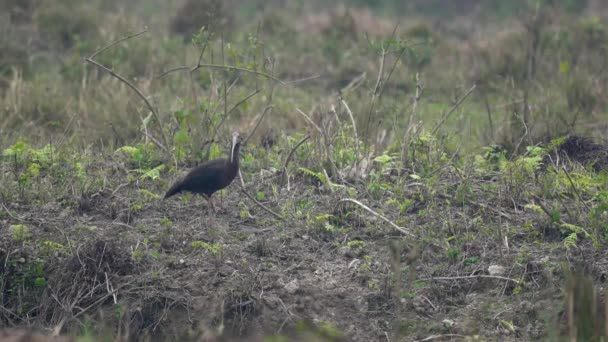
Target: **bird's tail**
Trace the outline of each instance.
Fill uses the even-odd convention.
[[[180,181],[175,182],[171,187],[166,193],[164,197],[164,199],[166,199],[182,191],[182,180],[178,180]]]

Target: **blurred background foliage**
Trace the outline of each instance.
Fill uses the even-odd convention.
[[[304,126],[294,107],[320,111],[329,97],[343,91],[361,125],[372,122],[374,128],[365,133],[369,139],[385,130],[389,142],[395,138],[391,130],[405,127],[416,86],[414,76],[419,71],[425,90],[418,116],[424,125],[432,126],[452,104],[474,84],[478,86],[465,105],[448,118],[442,134],[460,144],[459,135],[473,136],[464,142],[467,148],[496,142],[512,148],[525,133],[529,143],[572,131],[602,136],[606,109],[605,91],[608,81],[606,19],[608,4],[599,0],[408,0],[293,1],[187,0],[174,1],[148,0],[119,1],[35,0],[0,0],[0,109],[5,120],[0,124],[6,144],[23,137],[24,132],[49,138],[60,132],[87,143],[98,139],[123,141],[138,138],[142,118],[147,115],[141,103],[124,87],[84,62],[84,58],[102,45],[148,26],[150,34],[118,45],[100,55],[97,60],[134,82],[154,98],[165,118],[171,117],[171,112],[193,106],[188,99],[193,93],[185,75],[156,78],[173,67],[196,64],[198,48],[191,39],[202,27],[215,34],[208,62],[251,65],[257,56],[271,57],[275,62],[274,75],[285,80],[322,76],[292,88],[277,90],[273,129],[296,130]],[[381,102],[369,114],[369,103],[379,68],[379,45],[390,36],[397,24],[396,39],[414,45],[402,54],[388,53],[387,65],[399,57],[399,67],[384,86]],[[248,102],[233,119],[237,124],[261,111],[266,102],[261,99]],[[202,71],[194,75],[200,96],[210,97],[213,73]],[[242,96],[258,83],[243,78],[233,94]],[[358,80],[363,81],[354,87],[348,87]]]

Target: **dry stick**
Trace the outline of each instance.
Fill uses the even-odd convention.
[[[449,338],[465,338],[465,336],[457,334],[444,334],[442,335],[433,335],[420,340],[414,341],[417,342],[426,342],[438,339]]]
[[[134,34],[129,35],[119,39],[94,52],[89,58],[92,59],[101,53],[118,44],[122,42],[141,35],[149,31],[147,27],[141,31]]]
[[[257,129],[263,120],[267,113],[271,111],[273,107],[272,105],[267,105],[269,106],[266,106],[261,116],[258,120],[256,124],[253,129],[246,138],[243,143],[243,145],[246,145],[249,140]]]
[[[274,83],[269,86],[270,90],[269,95],[267,98],[266,104],[262,114],[260,118],[245,140],[244,141],[243,145],[245,145],[253,135],[265,117],[267,113],[271,111],[273,107],[272,103],[274,96]],[[271,73],[274,75],[274,63],[272,63]]]
[[[385,63],[388,52],[385,48],[382,42],[380,61],[380,65],[377,78],[372,95],[372,98],[370,103],[370,107],[368,112],[368,116],[365,128],[365,136],[367,136],[369,132],[369,127],[374,106],[377,98],[380,94],[380,90],[384,73]],[[393,40],[396,34],[399,24],[398,22],[394,27],[390,39]]]
[[[243,177],[242,176],[240,169],[239,168],[240,188],[241,192],[242,192],[250,199],[260,207],[277,218],[281,220],[285,221],[285,218],[265,206],[257,200],[251,195],[247,192]]]
[[[292,157],[296,150],[310,138],[310,135],[306,135],[290,152],[287,157],[281,171],[281,179],[286,179],[284,178],[287,173],[287,167]],[[287,174],[287,178],[288,180],[288,176]]]
[[[296,111],[304,117],[318,132],[322,133],[322,131],[320,127],[315,123],[314,122],[310,117],[301,110],[298,108],[296,108]]]
[[[403,161],[403,167],[407,163],[409,150],[410,147],[411,135],[413,124],[414,117],[417,115],[417,110],[420,99],[423,92],[423,89],[420,79],[418,71],[415,76],[416,84],[416,89],[415,94],[412,105],[412,109],[409,116],[408,121],[402,155]]]
[[[157,143],[158,147],[162,149],[165,152],[167,152],[168,141],[167,137],[164,132],[159,116],[156,110],[148,99],[135,85],[130,82],[125,78],[107,67],[101,64],[94,60],[94,57],[100,53],[119,43],[124,41],[138,36],[148,31],[146,30],[120,39],[96,51],[90,56],[85,59],[88,62],[105,71],[125,84],[131,89],[143,100],[150,111],[151,111],[159,125],[159,129],[164,141],[164,145]]]
[[[484,104],[485,104],[488,117],[489,128],[490,128],[491,141],[494,141],[495,135],[494,137],[494,133],[493,116],[492,111],[488,98],[487,94],[484,93]]]
[[[336,211],[340,204],[348,202],[353,203],[359,206],[373,215],[381,219],[386,222],[399,231],[407,235],[412,236],[413,234],[404,228],[397,225],[385,217],[374,211],[370,208],[357,200],[348,198],[344,198],[339,201],[336,205],[334,209],[334,211]]]
[[[526,123],[523,117],[514,113],[514,115],[518,117],[521,121],[524,128],[524,133],[519,141],[515,147],[513,152],[512,154],[512,158],[516,158],[514,157],[518,155],[519,148],[528,135],[529,133],[528,125]]]
[[[347,113],[348,114],[351,121],[351,123],[353,127],[353,131],[355,136],[356,146],[357,160],[361,158],[359,142],[358,134],[357,131],[354,117],[352,112],[348,105],[342,97],[340,97],[340,100],[342,104],[345,108]]]
[[[588,205],[583,199],[575,184],[569,174],[569,173],[563,165],[562,164],[562,169],[567,177],[574,191],[581,203],[585,206],[588,211],[590,211],[592,210]]]
[[[466,276],[444,277],[433,277],[429,278],[419,279],[421,281],[442,280],[450,280],[471,279],[486,278],[491,279],[495,279],[509,281],[513,282],[520,285],[520,281],[515,279],[505,277],[501,276],[483,275],[473,275],[471,276]]]
[[[281,84],[283,85],[287,84],[285,82],[273,76],[266,73],[260,72],[253,70],[248,69],[239,67],[226,65],[210,64],[205,64],[203,63],[198,65],[191,71],[195,71],[201,68],[209,68],[224,69],[241,71],[250,73],[265,77]]]
[[[468,90],[466,94],[459,99],[456,104],[454,104],[450,110],[442,117],[440,121],[436,124],[431,133],[431,135],[435,135],[437,131],[445,122],[448,118],[464,101],[476,88],[477,85],[475,84]]]
[[[218,125],[215,129],[215,132],[213,138],[216,136],[220,128],[223,124],[228,116],[242,104],[244,103],[261,92],[261,88],[257,89],[239,101],[229,110],[227,112],[222,119]]]

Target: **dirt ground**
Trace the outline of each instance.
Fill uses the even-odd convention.
[[[264,337],[282,335],[303,340],[386,341],[455,340],[478,335],[483,340],[524,341],[549,337],[564,321],[564,261],[604,282],[608,261],[605,250],[597,250],[589,243],[564,252],[559,231],[544,219],[532,215],[522,207],[479,190],[476,202],[458,206],[448,197],[429,193],[418,181],[406,185],[406,193],[417,201],[403,214],[378,202],[366,201],[371,208],[413,233],[407,237],[382,220],[350,204],[335,205],[346,194],[332,191],[299,176],[292,180],[290,192],[285,189],[262,201],[267,206],[291,214],[287,221],[275,218],[244,196],[235,181],[216,202],[218,213],[209,213],[204,199],[187,195],[164,201],[154,197],[142,203],[142,190],[162,195],[161,186],[132,183],[90,194],[75,201],[68,192],[54,202],[33,204],[3,203],[5,214],[0,222],[0,255],[5,262],[1,272],[5,278],[4,307],[15,307],[16,296],[5,293],[12,283],[29,272],[29,266],[40,261],[47,284],[37,293],[20,293],[20,300],[38,301],[29,314],[4,313],[3,322],[21,327],[28,316],[27,325],[49,332],[51,328],[68,335],[89,327],[134,339],[231,340],[263,341]],[[29,237],[17,242],[8,226],[26,224]],[[272,193],[273,181],[258,181],[248,191]],[[329,223],[318,225],[320,215],[334,214]],[[446,170],[443,179],[455,179],[456,175]],[[62,245],[51,250],[48,240]],[[509,237],[507,243],[500,239],[501,232]]]

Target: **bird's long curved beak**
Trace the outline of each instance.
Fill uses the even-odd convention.
[[[230,162],[233,163],[236,157],[237,159],[238,157],[239,156],[235,156],[235,149],[237,145],[238,141],[238,135],[234,134],[233,137],[231,151],[230,158]]]

